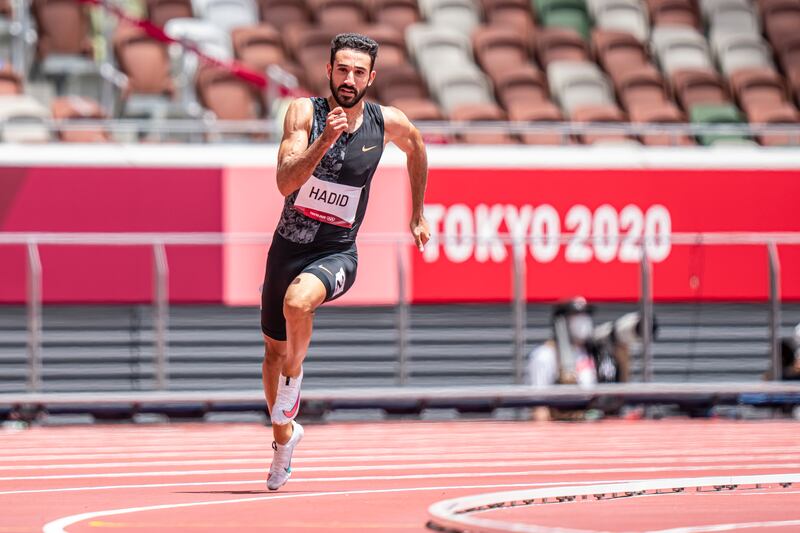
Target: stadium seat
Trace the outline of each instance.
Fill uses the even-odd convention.
[[[459,106],[467,104],[485,104],[494,102],[489,83],[483,73],[473,64],[464,64],[460,65],[450,65],[435,72],[428,80],[429,87],[432,93],[439,102],[446,115]]]
[[[465,35],[457,31],[444,27],[439,27],[423,23],[410,26],[406,31],[406,41],[411,58],[417,64],[423,77],[427,79],[431,73],[449,65],[474,64],[470,41]]]
[[[233,51],[230,34],[218,26],[207,21],[193,18],[171,19],[164,28],[165,33],[173,39],[186,41],[194,44],[204,53],[217,59],[228,60],[233,58]],[[183,48],[173,45],[170,50],[171,54],[188,56],[193,54],[183,54]],[[193,74],[193,71],[189,73],[182,71],[187,74]]]
[[[225,69],[210,65],[203,65],[197,72],[196,85],[198,102],[213,113],[219,120],[244,120],[257,119],[264,114],[259,95],[255,87]]]
[[[459,32],[466,36],[470,36],[473,30],[477,27],[480,22],[480,17],[477,7],[472,0],[419,0],[420,11],[422,15],[429,24],[439,27],[446,27]]]
[[[11,61],[11,44],[13,36],[11,30],[13,22],[13,12],[11,0],[0,0],[0,61]]]
[[[651,46],[655,51],[661,69],[668,77],[673,72],[680,69],[691,69],[700,68],[713,69],[711,58],[708,45],[704,37],[694,29],[688,26],[658,26],[651,31]]]
[[[667,102],[668,98],[663,78],[656,68],[650,65],[640,67],[625,71],[613,80],[621,103],[626,111],[630,112],[630,108],[652,105],[657,105]]]
[[[679,124],[686,122],[685,117],[675,105],[671,102],[666,101],[659,104],[633,105],[628,112],[631,122],[639,124],[668,124],[672,123]],[[647,146],[689,146],[697,144],[690,137],[684,134],[660,133],[650,133],[639,136],[642,143]]]
[[[381,71],[387,67],[405,64],[409,61],[406,44],[403,32],[392,26],[386,25],[372,25],[361,27],[358,31],[374,39],[379,45],[379,52],[376,65]]]
[[[745,121],[740,111],[732,104],[695,104],[689,111],[690,120],[692,123],[705,124],[743,124]],[[733,142],[748,141],[748,137],[744,135],[720,133],[699,134],[697,137],[701,145],[708,146],[722,142],[725,143]]]
[[[392,105],[403,111],[412,122],[421,121],[440,121],[445,120],[440,108],[431,99],[417,98],[400,98],[393,101]]]
[[[647,42],[650,27],[647,12],[639,0],[588,0],[589,11],[593,18],[595,28],[612,31],[626,32],[636,37],[640,42]]]
[[[196,16],[203,19],[228,32],[238,27],[255,25],[259,23],[258,8],[254,0],[192,0],[193,6],[193,10]]]
[[[89,12],[87,7],[72,0],[35,0],[31,5],[38,32],[34,73],[53,81],[58,94],[78,94],[99,98],[101,82],[98,68],[94,61],[93,47],[90,38],[90,27]]]
[[[618,123],[626,122],[626,118],[623,112],[613,103],[597,105],[584,106],[576,110],[572,115],[572,120],[581,123],[599,123],[603,122]],[[576,137],[579,143],[589,145],[601,143],[628,143],[633,141],[632,137],[622,132],[593,132],[589,133],[579,134]]]
[[[765,33],[770,42],[777,48],[781,46],[783,39],[797,34],[797,30],[800,26],[800,2],[797,0],[759,0],[758,3]]]
[[[492,79],[498,101],[509,113],[514,109],[549,101],[547,85],[542,72],[537,69],[531,64],[526,64],[521,66],[498,72]]]
[[[329,86],[326,66],[330,61],[330,42],[337,33],[337,30],[329,28],[322,28],[318,26],[295,26],[293,32],[287,32],[284,37],[284,43],[304,71],[304,77],[308,84],[307,88],[313,92],[325,92]]]
[[[496,73],[529,63],[529,47],[523,36],[510,28],[495,26],[479,26],[473,34],[473,49],[478,63],[485,72],[491,77]]]
[[[716,71],[709,69],[688,69],[676,71],[671,78],[672,93],[685,111],[690,114],[693,107],[698,104],[722,104],[731,103],[731,98],[724,83]]]
[[[754,105],[747,113],[750,124],[782,124],[797,125],[800,121],[800,115],[795,107],[785,103],[778,106],[770,105],[764,106]],[[800,139],[799,135],[777,134],[763,135],[758,136],[758,140],[761,145],[768,146],[796,146],[800,143]]]
[[[368,14],[365,4],[359,0],[307,0],[309,7],[314,15],[319,26],[326,28],[334,29],[338,32],[351,31],[355,28],[365,25],[368,20]]]
[[[26,94],[17,95],[0,95],[0,124],[2,128],[0,132],[0,142],[46,142],[52,139],[46,122],[50,119],[51,115],[48,109],[32,97]]]
[[[722,34],[716,42],[712,43],[722,72],[729,77],[736,71],[743,68],[762,67],[773,67],[772,52],[767,43],[760,37],[747,34]]]
[[[113,37],[113,49],[118,67],[127,77],[127,84],[120,93],[123,115],[137,116],[156,105],[168,105],[175,93],[175,86],[170,74],[170,62],[166,45],[149,36],[143,29],[129,25],[119,25]]]
[[[284,50],[280,34],[273,26],[266,24],[261,24],[253,26],[246,26],[237,28],[231,32],[232,43],[235,57],[246,66],[260,72],[264,72],[269,65],[275,64],[282,65],[287,63],[288,59]]]
[[[616,105],[612,88],[607,78],[594,63],[586,62],[559,61],[550,63],[547,68],[547,75],[550,92],[555,98],[566,115],[572,117],[575,111],[581,107],[592,106],[603,106]]]
[[[193,15],[191,0],[146,0],[146,9],[148,20],[157,26],[163,28],[170,19],[177,18],[191,18]]]
[[[397,31],[405,32],[406,28],[411,25],[420,21],[419,9],[416,0],[372,0],[369,2],[371,17],[375,23],[394,27]]]
[[[592,49],[594,57],[606,72],[614,79],[625,71],[650,64],[649,58],[643,44],[630,33],[599,29],[595,29],[592,34]]]
[[[763,67],[737,70],[730,78],[730,85],[733,93],[741,109],[748,114],[753,108],[778,107],[789,103],[787,99],[787,90],[782,78],[776,71],[770,68]]]
[[[455,121],[473,122],[492,121],[507,121],[507,116],[495,103],[485,103],[483,104],[474,104],[461,106],[454,108],[450,114],[450,120]],[[467,144],[513,144],[517,141],[507,133],[501,131],[499,132],[469,132],[458,134],[455,139],[459,142]]]
[[[752,35],[760,35],[760,30],[758,17],[752,5],[746,0],[715,0],[714,4],[708,7],[707,20],[710,30],[709,32],[713,39],[713,34],[718,32],[727,33],[744,33]]]
[[[536,47],[537,56],[540,63],[544,69],[553,61],[571,60],[572,61],[589,61],[589,52],[585,42],[578,33],[571,29],[559,28],[547,28],[537,32]]]
[[[547,102],[536,103],[526,106],[518,106],[509,111],[509,119],[513,121],[533,123],[540,123],[561,122],[563,119],[562,113],[552,102],[546,101]],[[553,131],[545,131],[543,132],[535,132],[521,134],[520,138],[523,143],[529,145],[554,145],[571,144],[571,140],[569,136]]]
[[[294,25],[307,25],[311,23],[312,17],[304,1],[292,0],[258,0],[258,4],[260,16],[260,20],[271,25],[277,29],[284,30]]]
[[[107,118],[106,114],[97,102],[81,97],[68,96],[55,99],[51,104],[52,118],[58,120],[94,119],[95,120]],[[59,130],[58,135],[59,140],[65,142],[89,143],[100,142],[107,142],[111,140],[109,132],[102,127],[89,129]]]
[[[483,0],[481,2],[487,25],[492,26],[502,26],[514,30],[522,36],[528,43],[532,43],[535,30],[535,24],[529,0]]]
[[[377,97],[380,101],[390,105],[395,105],[394,102],[399,99],[429,99],[429,93],[425,84],[418,72],[412,65],[407,63],[398,65],[381,68],[372,86]]]
[[[0,95],[12,95],[23,94],[24,90],[22,78],[17,74],[9,64],[0,66]]]
[[[697,29],[701,27],[698,14],[694,3],[690,0],[647,0],[650,19],[654,27],[659,26],[685,26]]]
[[[591,25],[586,5],[584,0],[534,0],[537,15],[542,26],[550,28],[570,28],[574,30],[585,40],[589,38],[589,33]]]

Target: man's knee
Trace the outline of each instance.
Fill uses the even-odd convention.
[[[287,357],[288,353],[285,342],[271,342],[265,338],[265,355],[264,360],[267,365],[283,365]]]
[[[320,295],[316,294],[312,288],[304,284],[296,283],[289,287],[285,295],[283,307],[284,315],[287,320],[298,319],[304,318],[312,314],[319,303]]]

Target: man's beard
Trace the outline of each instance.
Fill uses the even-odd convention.
[[[346,87],[353,90],[354,96],[350,97],[348,94],[349,101],[343,101],[338,91],[347,86],[341,85],[337,88],[334,87],[332,79],[329,79],[329,84],[332,95],[338,105],[344,108],[351,108],[358,104],[365,94],[367,90],[366,86],[364,90],[359,92],[355,87]]]

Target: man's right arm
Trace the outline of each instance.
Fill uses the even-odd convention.
[[[284,122],[284,133],[279,148],[276,178],[278,188],[282,195],[287,196],[298,190],[310,177],[326,152],[335,142],[342,130],[340,116],[333,111],[328,115],[325,130],[309,147],[308,140],[312,125],[313,115],[313,106],[310,99],[305,98],[295,100],[289,105]],[[344,130],[348,126],[344,117]],[[343,117],[344,112],[337,108]]]

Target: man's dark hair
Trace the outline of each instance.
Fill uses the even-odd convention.
[[[335,55],[338,51],[344,49],[350,49],[361,52],[365,52],[370,56],[371,60],[370,70],[373,69],[376,59],[379,45],[376,41],[364,35],[353,33],[343,33],[335,36],[331,43],[330,64],[333,66]]]

